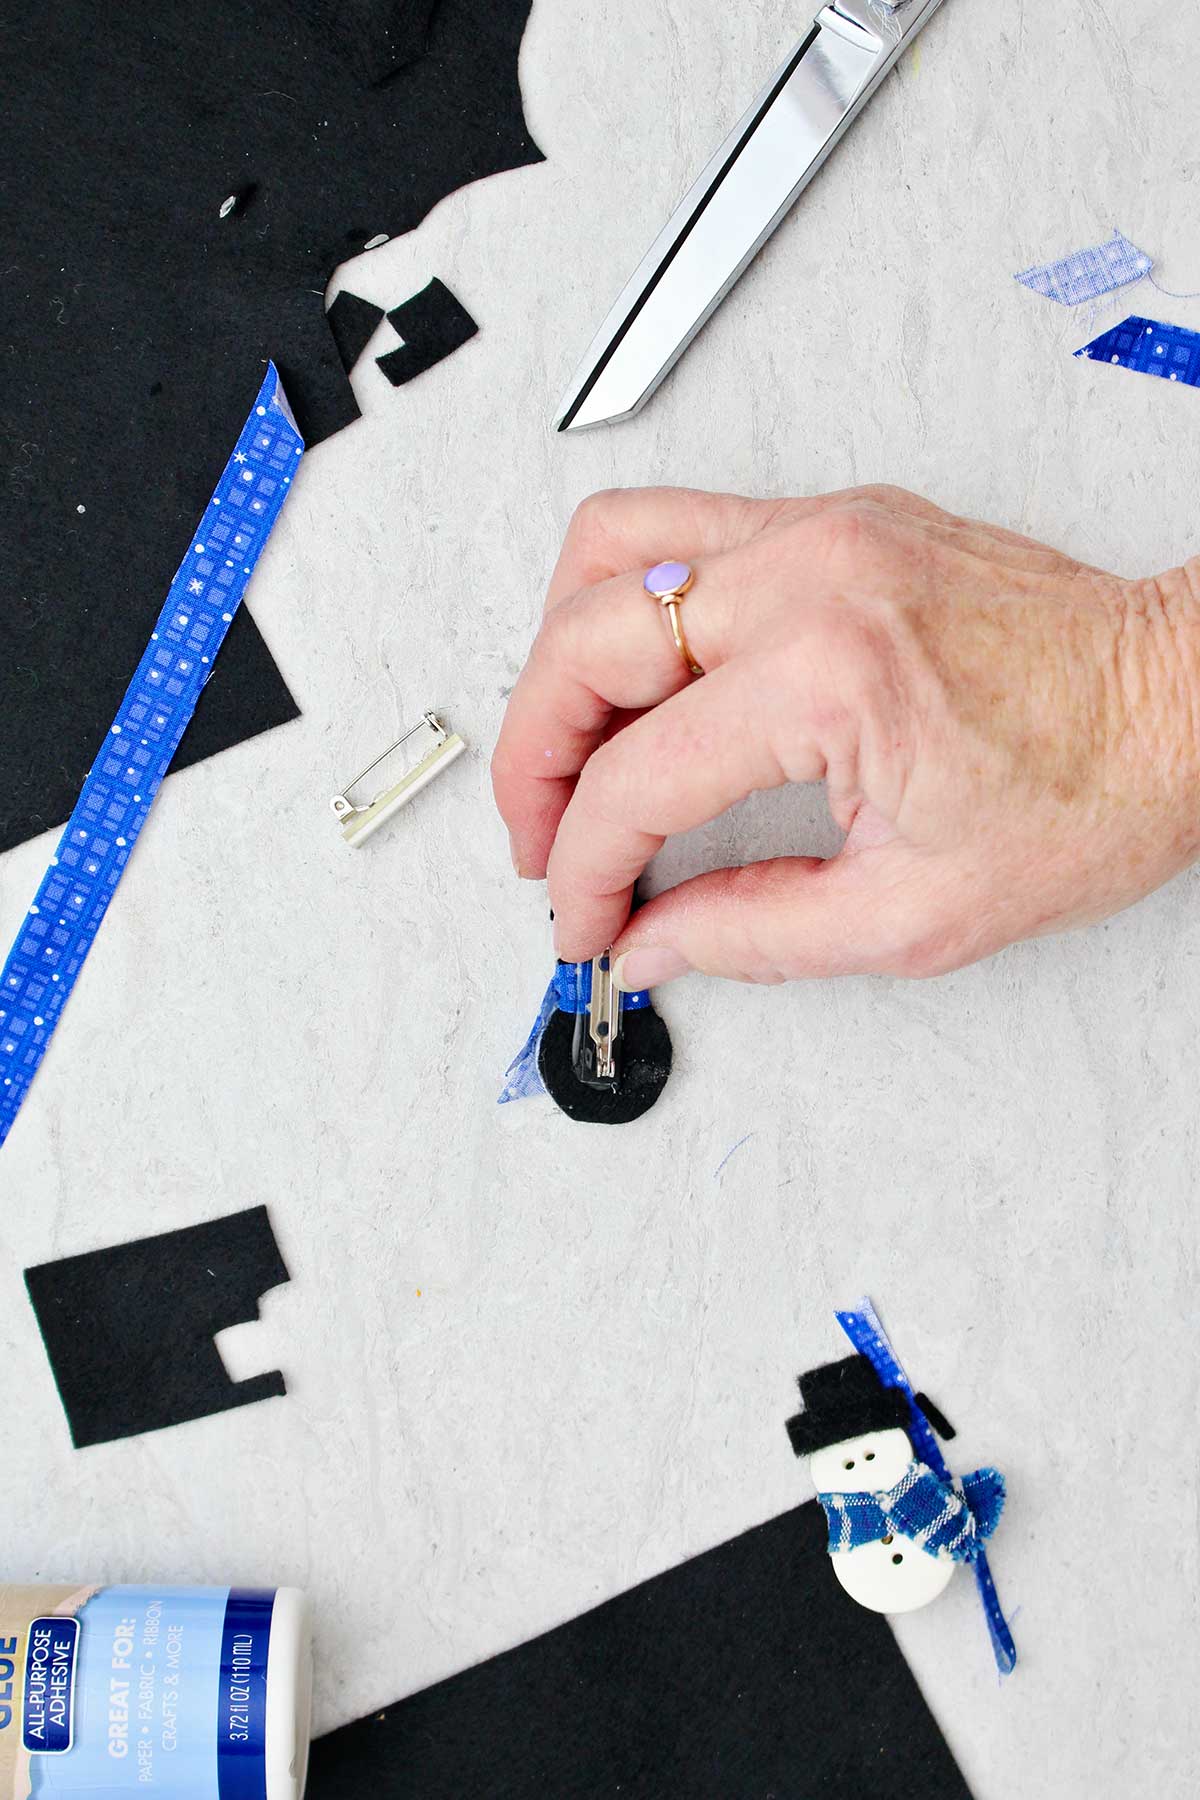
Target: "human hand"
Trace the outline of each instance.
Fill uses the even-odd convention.
[[[922,977],[953,970],[1017,940],[1107,916],[1143,896],[1200,856],[1200,563],[1151,580],[1123,581],[1008,532],[952,516],[902,490],[875,488],[773,503],[677,490],[619,491],[595,496],[575,513],[551,584],[543,623],[511,699],[491,767],[518,874],[548,881],[559,955],[574,962],[614,946],[621,986],[641,989],[693,969],[759,982],[863,971]],[[657,897],[629,918],[634,881],[668,836],[706,822],[754,790],[822,779],[846,844],[832,860],[789,857],[703,875]],[[697,576],[681,616],[703,679],[689,679],[660,608],[642,589],[643,572],[666,555],[691,562]]]

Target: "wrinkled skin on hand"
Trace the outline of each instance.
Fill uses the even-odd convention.
[[[586,501],[571,523],[528,663],[513,693],[492,765],[495,791],[520,875],[548,879],[560,955],[579,961],[614,943],[622,985],[641,987],[695,969],[762,983],[856,971],[927,977],[954,969],[1027,937],[1097,920],[1136,901],[1200,856],[1200,564],[1136,582],[1116,578],[1007,531],[955,517],[902,490],[875,488],[773,503],[675,490],[619,491]],[[753,790],[821,779],[847,840],[831,860],[789,857],[703,875],[655,899],[628,920],[633,883],[667,836],[707,821]],[[641,576],[666,555],[691,561],[697,576],[681,617],[704,678],[691,681]]]

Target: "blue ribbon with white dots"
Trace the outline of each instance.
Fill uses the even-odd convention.
[[[555,1010],[577,1015],[587,1011],[591,1000],[592,963],[560,963],[546,991],[537,1018],[523,1046],[506,1070],[504,1086],[496,1103],[504,1104],[546,1091],[538,1067],[538,1055],[541,1038]],[[621,995],[620,1008],[621,1012],[643,1010],[651,1004],[649,991]]]
[[[1134,314],[1075,352],[1076,357],[1108,363],[1165,380],[1200,387],[1200,332]]]
[[[159,619],[0,976],[0,1145],[4,1142],[35,1075],[161,783],[168,770],[262,550],[286,498],[304,446],[273,363],[269,370],[188,552],[173,579]]]
[[[910,1436],[918,1459],[944,1481],[954,1484],[935,1432],[920,1405],[869,1297],[861,1299],[855,1309],[835,1313],[840,1325],[857,1351],[869,1360],[884,1386],[902,1390],[907,1400],[911,1417]],[[986,1554],[981,1543],[972,1567],[988,1627],[996,1663],[1002,1675],[1011,1674],[1017,1663],[1016,1647],[999,1601]]]

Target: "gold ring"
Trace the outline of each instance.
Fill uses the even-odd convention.
[[[678,561],[668,561],[656,565],[647,572],[643,582],[644,590],[664,607],[667,615],[675,645],[686,667],[693,676],[702,676],[705,672],[693,656],[684,633],[680,612],[682,600],[693,586],[695,578],[694,572],[690,566]]]

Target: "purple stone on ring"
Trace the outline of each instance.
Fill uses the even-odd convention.
[[[660,600],[675,595],[680,595],[693,581],[693,572],[689,565],[678,561],[666,561],[654,566],[645,575],[643,584],[647,593]]]

